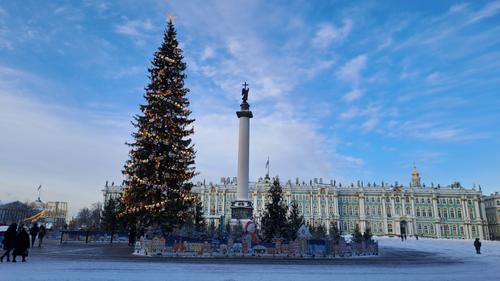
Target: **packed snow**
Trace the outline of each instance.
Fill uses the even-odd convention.
[[[332,280],[368,280],[372,281],[385,280],[496,280],[500,280],[500,241],[482,241],[482,254],[476,254],[471,240],[422,239],[402,241],[396,238],[378,237],[380,245],[380,256],[373,258],[354,258],[349,261],[329,264],[276,264],[272,263],[250,264],[223,262],[185,263],[171,262],[163,259],[130,257],[109,259],[94,259],[54,258],[34,252],[28,259],[27,263],[0,263],[0,280],[13,281],[44,280],[115,280],[119,281],[140,280],[199,280],[246,281],[265,280],[280,281],[309,280],[313,281]],[[416,263],[408,255],[412,253],[424,257]],[[398,259],[393,253],[402,253]]]

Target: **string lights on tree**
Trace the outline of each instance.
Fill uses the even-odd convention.
[[[173,22],[170,17],[161,45],[155,54],[149,71],[150,82],[146,89],[145,98],[146,104],[140,106],[141,113],[135,117],[133,124],[137,130],[133,135],[134,141],[129,144],[130,148],[129,159],[124,165],[125,185],[122,201],[124,208],[122,215],[132,216],[142,226],[157,226],[168,232],[179,227],[189,219],[189,215],[196,198],[191,192],[191,181],[195,174],[194,162],[195,152],[190,137],[194,132],[192,125],[194,119],[190,118],[189,102],[186,96],[190,90],[184,86],[186,64],[183,61],[182,51],[179,47]]]

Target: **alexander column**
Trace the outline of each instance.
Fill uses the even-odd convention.
[[[237,188],[237,196],[236,200],[232,202],[231,209],[231,224],[234,225],[240,221],[245,228],[249,226],[252,222],[253,216],[253,208],[252,203],[249,199],[249,150],[250,118],[253,118],[253,114],[249,109],[249,105],[247,101],[249,90],[247,82],[243,83],[242,96],[242,102],[240,106],[240,111],[236,112],[237,116],[239,119],[239,134],[238,157]]]

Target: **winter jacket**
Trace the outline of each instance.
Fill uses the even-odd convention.
[[[476,248],[480,248],[481,246],[481,242],[478,240],[477,239],[474,243],[474,247]]]
[[[46,230],[44,226],[42,226],[39,228],[38,237],[41,239],[45,236],[46,232]]]
[[[14,250],[14,255],[28,255],[28,249],[30,246],[30,239],[29,235],[26,230],[22,230],[17,234],[16,238]]]
[[[16,235],[16,229],[11,227],[10,226],[4,234],[4,240],[2,241],[4,250],[9,250],[13,249],[15,245]]]
[[[30,230],[30,232],[29,232],[31,236],[36,237],[39,231],[39,227],[36,225],[34,225]]]

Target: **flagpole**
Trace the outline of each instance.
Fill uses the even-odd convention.
[[[42,201],[40,199],[41,190],[42,186],[41,183],[37,189],[38,191],[38,201]]]

